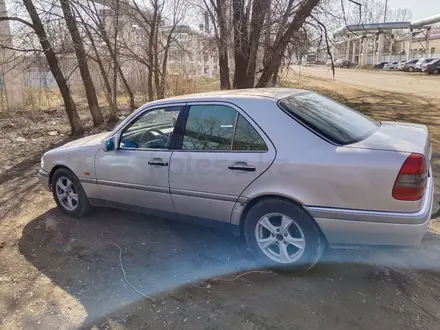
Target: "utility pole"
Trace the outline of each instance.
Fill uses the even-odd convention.
[[[384,16],[384,24],[386,21],[387,7],[387,0],[385,0]]]

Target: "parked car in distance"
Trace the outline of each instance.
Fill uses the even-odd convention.
[[[420,60],[416,59],[414,59],[406,61],[403,67],[403,71],[407,72],[411,72],[415,71],[415,67],[416,63]]]
[[[354,62],[350,60],[343,60],[339,61],[335,62],[335,66],[341,68],[348,68],[358,66],[358,63]]]
[[[393,62],[390,62],[384,65],[383,68],[385,70],[397,70],[398,68],[398,66],[399,62],[397,61]]]
[[[421,67],[421,71],[424,72],[426,71],[427,67],[430,63],[436,62],[439,59],[437,58],[432,58],[428,59],[425,59],[427,60],[423,63],[422,63]]]
[[[425,66],[426,68],[426,63],[429,63],[433,61],[435,59],[433,58],[422,58],[418,60],[414,67],[414,70],[418,72],[420,72],[422,71]]]
[[[436,59],[438,60],[432,62],[427,65],[426,72],[429,74],[439,74],[440,72],[440,59]]]
[[[400,61],[398,64],[398,68],[396,69],[400,70],[403,70],[404,67],[406,62],[407,62],[406,59],[405,61]]]
[[[388,62],[385,61],[375,64],[373,68],[378,69],[383,69],[383,68],[385,65],[386,64],[390,63]]]
[[[85,137],[46,152],[42,157],[38,178],[45,188],[51,191],[58,207],[69,216],[82,217],[94,206],[105,206],[131,210],[179,220],[191,220],[205,224],[213,223],[226,225],[243,234],[251,251],[266,266],[303,272],[309,269],[318,261],[326,246],[345,247],[365,245],[405,246],[418,244],[428,228],[433,200],[433,177],[430,164],[431,148],[427,127],[421,124],[378,122],[326,97],[307,90],[267,88],[211,92],[154,101],[144,105],[130,115],[111,132]]]
[[[343,59],[336,59],[338,60],[334,61],[334,65],[335,67],[339,67],[339,65],[345,60]]]

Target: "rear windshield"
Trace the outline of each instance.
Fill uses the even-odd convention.
[[[321,136],[333,143],[340,145],[344,145],[354,143],[360,141],[374,133],[381,124],[345,106],[326,97],[313,93],[301,93],[283,99],[279,101],[279,107],[302,124]]]

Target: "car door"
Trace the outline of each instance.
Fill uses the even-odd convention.
[[[170,212],[174,212],[174,208],[169,191],[169,167],[172,151],[170,144],[173,132],[179,113],[184,105],[180,104],[159,106],[145,110],[124,126],[115,136],[117,145],[115,149],[107,152],[100,150],[95,157],[95,170],[100,193],[103,200],[157,210]]]
[[[244,111],[229,103],[217,102],[211,103],[189,103],[185,110],[186,120],[175,150],[172,155],[170,169],[170,188],[172,200],[177,212],[182,214],[220,221],[229,222],[233,207],[246,187],[265,171],[269,168],[275,157],[276,151],[269,139]]]

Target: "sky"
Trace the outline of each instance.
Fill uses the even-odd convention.
[[[412,12],[412,20],[420,19],[431,16],[436,14],[440,14],[440,0],[388,0],[388,6],[394,9],[401,8],[409,8]]]

